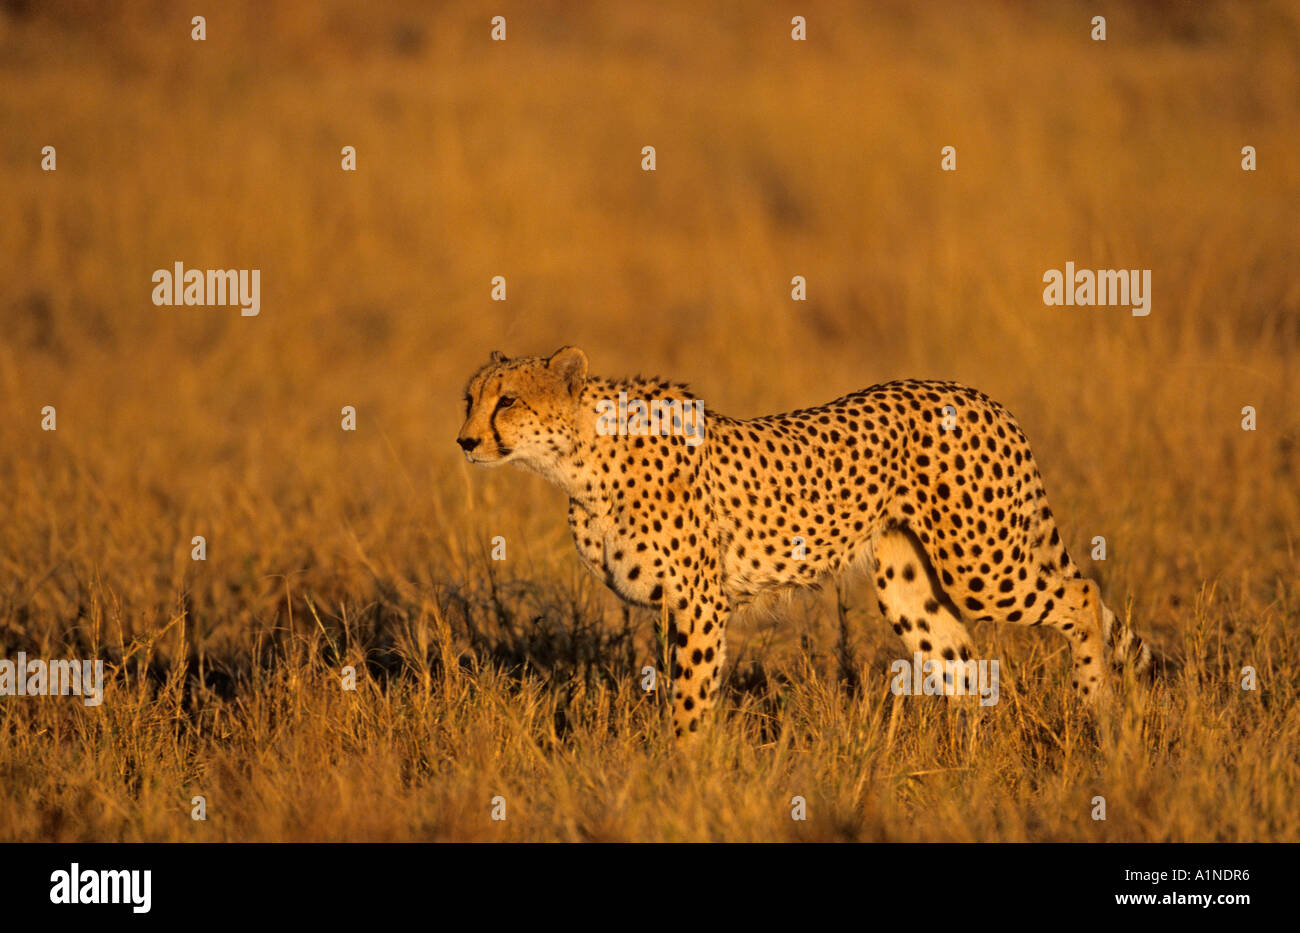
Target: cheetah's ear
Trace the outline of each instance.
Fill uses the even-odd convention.
[[[559,376],[568,386],[571,392],[576,395],[585,382],[588,371],[588,361],[586,355],[581,349],[571,346],[565,346],[556,351],[547,361],[548,368]]]
[[[498,350],[493,350],[490,354],[490,363],[495,364],[504,362],[507,358],[504,353]]]

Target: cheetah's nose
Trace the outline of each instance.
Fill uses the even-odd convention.
[[[478,438],[463,437],[459,437],[457,442],[466,452],[470,452],[479,445],[480,441]]]

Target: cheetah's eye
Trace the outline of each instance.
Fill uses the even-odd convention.
[[[499,411],[512,406],[516,400],[514,397],[504,395],[499,398],[496,406],[496,410]]]

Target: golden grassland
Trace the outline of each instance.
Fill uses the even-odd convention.
[[[758,4],[529,5],[508,13],[508,41],[485,41],[497,4],[220,3],[195,43],[184,4],[59,3],[0,6],[0,656],[105,657],[111,678],[102,707],[56,698],[0,698],[0,838],[8,840],[1300,840],[1300,654],[1297,204],[1300,200],[1300,19],[1293,4],[1142,4],[1108,10],[1108,41],[1088,40],[1093,4],[802,4],[810,41],[789,41],[789,13]],[[469,470],[455,448],[463,381],[491,350],[544,354],[567,342],[585,347],[598,374],[654,372],[690,381],[713,409],[741,417],[806,406],[894,377],[954,378],[980,387],[1015,411],[1033,444],[1066,542],[1115,607],[1184,666],[1152,689],[1129,685],[1101,715],[1083,713],[1068,695],[1066,643],[1052,633],[975,626],[982,655],[1002,659],[1003,701],[982,710],[888,693],[888,662],[902,651],[875,611],[869,580],[852,583],[844,639],[831,593],[794,598],[735,621],[722,720],[689,754],[672,748],[660,697],[640,691],[640,671],[658,651],[648,613],[628,612],[577,564],[558,492],[529,474]],[[179,260],[194,268],[261,268],[263,312],[153,307],[150,274]],[[1043,306],[1041,275],[1071,259],[1081,267],[1153,269],[1152,313]],[[958,148],[958,172],[939,172],[941,146]],[[509,301],[489,301],[489,280],[508,276]],[[640,172],[641,146],[657,146],[658,171]],[[809,301],[790,301],[792,275],[807,276]],[[341,146],[358,148],[358,172],[340,171]],[[357,406],[358,431],[340,431],[341,406]],[[40,172],[41,146],[57,147],[57,172]],[[1241,146],[1257,147],[1259,171],[1240,170]],[[58,431],[39,430],[43,405],[56,406]],[[346,664],[361,672],[355,693],[339,688]],[[208,560],[190,560],[192,536],[206,536]],[[494,535],[506,537],[507,561],[488,559]],[[1095,535],[1109,545],[1105,562],[1087,560]],[[208,820],[189,818],[194,795],[207,797]],[[792,796],[807,798],[808,820],[790,819]],[[1259,690],[1240,689],[1242,667],[1257,669]],[[495,795],[507,799],[506,821],[488,819]],[[1257,409],[1258,431],[1241,430],[1244,405]],[[1090,819],[1094,796],[1106,797],[1107,820]]]

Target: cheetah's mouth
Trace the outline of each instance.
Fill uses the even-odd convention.
[[[495,456],[485,456],[474,451],[469,451],[465,452],[465,456],[468,462],[475,464],[489,466],[501,465],[506,462],[513,449],[506,447],[502,447],[497,450]]]

